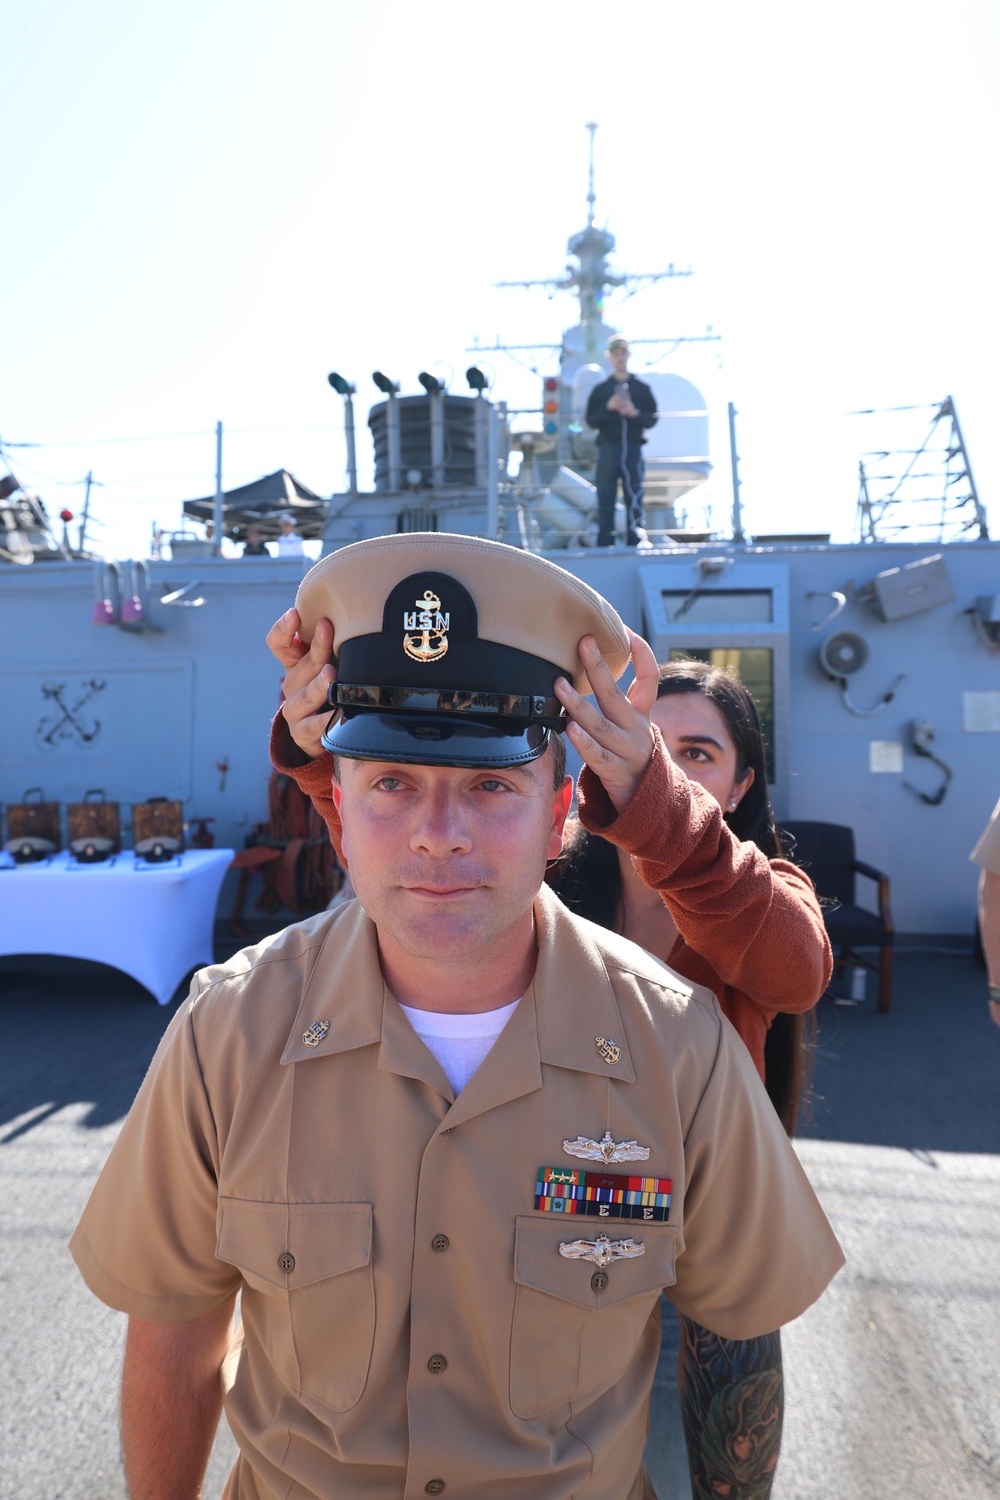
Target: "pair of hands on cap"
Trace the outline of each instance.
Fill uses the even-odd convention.
[[[619,688],[592,635],[580,641],[579,651],[596,705],[579,693],[565,677],[556,678],[555,692],[568,715],[567,735],[586,765],[598,776],[617,811],[622,812],[633,795],[652,756],[654,741],[649,715],[657,694],[658,670],[653,652],[643,638],[628,630],[635,677],[626,694]],[[331,716],[328,693],[338,674],[329,659],[333,654],[333,628],[329,619],[319,619],[309,646],[298,637],[299,615],[293,607],[267,633],[267,646],[285,669],[283,714],[293,741],[306,756],[314,759],[324,752],[320,738]]]

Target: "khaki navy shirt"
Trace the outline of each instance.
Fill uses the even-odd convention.
[[[969,858],[983,869],[994,874],[1000,874],[1000,802],[998,802],[985,829]]]
[[[680,1311],[728,1338],[768,1333],[809,1307],[844,1261],[839,1247],[740,1040],[708,992],[692,987],[636,946],[573,916],[544,888],[536,903],[539,958],[533,983],[488,1056],[458,1097],[382,982],[374,927],[357,901],[313,919],[196,977],[190,998],[170,1024],[74,1236],[71,1249],[90,1288],[109,1305],[154,1323],[191,1320],[241,1293],[242,1325],[223,1372],[228,1417],[241,1451],[225,1495],[232,1500],[307,1500],[307,1496],[405,1500],[441,1493],[471,1500],[624,1500],[639,1489],[650,1389],[660,1345],[659,1296],[663,1288]],[[621,1157],[592,1160],[566,1151],[580,1137]],[[603,1266],[590,1257],[603,1235],[622,1256]]]

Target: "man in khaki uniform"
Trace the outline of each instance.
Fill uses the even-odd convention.
[[[428,534],[362,542],[322,560],[303,581],[297,602],[302,640],[327,617],[339,648],[325,745],[339,757],[335,790],[357,899],[197,975],[190,998],[169,1027],[73,1239],[73,1253],[91,1289],[131,1317],[123,1383],[123,1442],[132,1495],[148,1500],[196,1494],[219,1414],[219,1371],[240,1455],[225,1493],[234,1500],[321,1497],[409,1500],[440,1493],[494,1500],[628,1500],[652,1493],[641,1467],[663,1289],[683,1312],[729,1339],[769,1332],[806,1309],[844,1259],[744,1049],[709,993],[691,986],[632,944],[572,916],[542,884],[545,861],[557,855],[571,791],[555,747],[565,718],[559,697],[595,685],[604,715],[579,707],[577,738],[612,730],[603,781],[613,801],[625,802],[651,747],[641,725],[648,670],[633,637],[637,674],[631,702],[613,686],[629,659],[629,636],[608,604],[577,580],[543,560],[491,542]],[[243,1321],[230,1338],[236,1295]]]
[[[987,968],[989,1013],[993,1021],[1000,1026],[1000,802],[998,802],[984,831],[970,857],[980,867],[979,894],[979,916],[984,954]]]

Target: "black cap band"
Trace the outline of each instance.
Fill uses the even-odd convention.
[[[418,712],[423,714],[460,713],[482,716],[487,715],[527,721],[542,720],[551,728],[562,731],[566,724],[565,711],[557,698],[538,695],[473,692],[462,689],[442,689],[338,683],[327,693],[330,705],[345,708],[378,709],[393,712]]]
[[[552,698],[555,677],[566,674],[558,664],[502,644],[481,640],[464,640],[450,635],[447,653],[436,660],[416,664],[404,654],[401,630],[390,637],[378,634],[356,637],[344,641],[338,651],[338,680],[348,683],[400,685],[409,682],[420,688],[442,689],[449,692],[495,692],[517,696]]]
[[[540,722],[525,725],[503,720],[486,722],[461,714],[402,714],[395,716],[369,711],[352,713],[349,709],[344,717],[331,721],[322,735],[322,744],[328,751],[347,758],[405,764],[434,764],[474,769],[500,769],[527,764],[539,758],[548,747],[552,732]]]

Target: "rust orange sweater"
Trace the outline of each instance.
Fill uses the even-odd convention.
[[[816,896],[808,876],[790,861],[768,859],[753,843],[741,842],[731,833],[713,799],[671,761],[656,730],[656,751],[625,813],[618,816],[599,779],[585,768],[578,783],[579,816],[584,826],[633,854],[642,880],[661,892],[680,934],[670,955],[670,964],[682,977],[711,989],[748,1048],[763,1079],[765,1034],[775,1013],[805,1011],[816,1003],[830,979],[832,956]],[[326,821],[338,857],[342,857],[340,820],[332,796],[332,756],[326,753],[310,761],[294,744],[280,711],[271,726],[271,760],[277,770],[293,777]]]
[[[807,874],[789,860],[767,858],[756,845],[733,836],[716,801],[672,762],[656,729],[653,758],[625,811],[619,816],[598,778],[585,767],[578,782],[578,812],[583,826],[632,854],[641,880],[661,893],[680,933],[669,957],[670,967],[689,980],[711,989],[747,1046],[763,1079],[766,1032],[776,1012],[805,1012],[815,1004],[827,986],[832,970],[832,954],[814,889]]]

